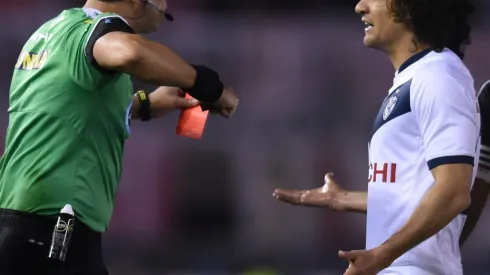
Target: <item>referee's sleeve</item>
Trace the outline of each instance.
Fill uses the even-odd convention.
[[[88,59],[91,64],[98,67],[97,61],[95,59],[93,55],[93,50],[94,46],[98,39],[107,34],[111,32],[119,32],[134,33],[133,29],[131,28],[123,18],[118,15],[114,14],[107,14],[105,15],[100,15],[94,20],[93,25],[87,38],[83,49],[85,55]]]
[[[470,76],[462,80],[457,79],[445,70],[438,69],[428,70],[413,79],[412,83],[411,104],[421,135],[421,142],[425,150],[425,157],[430,170],[440,165],[462,163],[474,166],[479,143],[479,117],[475,93],[472,87],[473,82]]]
[[[70,29],[66,30],[63,45],[61,45],[66,63],[66,68],[72,79],[79,85],[88,89],[93,89],[93,84],[100,80],[107,72],[98,66],[96,61],[93,56],[93,48],[95,43],[99,38],[108,33],[113,31],[134,32],[118,14],[101,14],[93,19],[89,19],[74,25]]]

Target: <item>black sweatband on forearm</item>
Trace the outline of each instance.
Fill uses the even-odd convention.
[[[137,98],[138,96],[139,104],[139,108],[138,112],[139,116],[142,121],[149,121],[151,118],[151,105],[149,97],[149,94],[145,91],[141,90],[136,93]]]
[[[215,102],[221,97],[224,87],[217,72],[205,66],[199,65],[193,65],[193,67],[196,71],[196,79],[194,84],[192,88],[185,90],[187,93],[196,99],[205,102]]]

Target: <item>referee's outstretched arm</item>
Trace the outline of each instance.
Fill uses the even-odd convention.
[[[165,0],[88,0],[84,7],[88,13],[93,13],[91,21],[82,23],[91,25],[87,36],[81,32],[68,31],[67,39],[75,43],[80,40],[84,40],[83,47],[84,54],[92,65],[104,71],[113,71],[125,73],[150,84],[179,88],[199,101],[204,109],[208,109],[213,113],[218,113],[225,117],[230,117],[234,112],[238,104],[238,99],[232,88],[225,88],[218,73],[212,69],[202,65],[193,65],[187,62],[166,46],[146,38],[139,34],[152,32],[158,29],[159,21],[164,17],[168,17]],[[152,97],[160,102],[164,100],[168,102],[180,102],[184,104],[172,106],[176,109],[192,107],[189,101],[182,100],[175,94],[168,90],[158,90]],[[161,105],[151,104],[151,112],[161,112],[168,104]],[[138,113],[137,103],[133,107],[133,113]],[[78,54],[78,49],[68,49]]]
[[[123,72],[133,76],[145,82],[161,86],[168,86],[179,87],[183,89],[191,89],[195,83],[196,77],[196,70],[188,63],[181,58],[169,48],[163,45],[150,40],[141,35],[121,32],[111,32],[101,37],[94,43],[93,54],[98,65],[109,70],[115,70]]]
[[[104,69],[112,71],[119,71],[130,75],[148,83],[163,86],[168,86],[180,88],[202,102],[211,104],[210,108],[212,112],[219,113],[225,117],[230,117],[234,112],[238,104],[238,99],[232,88],[225,88],[220,79],[219,75],[213,70],[204,66],[193,66],[188,63],[166,46],[150,40],[141,35],[118,31],[114,31],[106,34],[97,39],[93,44],[92,55],[96,64]],[[186,106],[173,106],[179,108]]]

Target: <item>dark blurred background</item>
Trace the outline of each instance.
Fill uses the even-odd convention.
[[[313,0],[291,1],[265,0],[169,0],[169,7],[178,21],[163,26],[152,38],[168,45],[192,62],[206,64],[218,70],[226,83],[230,83],[241,96],[241,106],[233,119],[210,118],[203,140],[198,141],[175,136],[178,113],[163,119],[145,124],[134,123],[132,135],[127,144],[124,173],[111,226],[105,237],[106,259],[113,275],[139,274],[204,275],[236,274],[259,275],[288,274],[298,275],[341,274],[348,265],[337,257],[338,249],[359,249],[364,247],[365,219],[363,215],[335,213],[327,210],[296,208],[275,202],[271,195],[275,187],[298,188],[313,188],[323,184],[323,176],[328,171],[334,171],[338,180],[345,188],[365,190],[367,183],[367,141],[373,120],[392,82],[394,71],[385,55],[363,47],[362,40],[364,26],[353,11],[356,0]],[[4,112],[0,115],[0,127],[7,128],[8,91],[13,67],[23,44],[42,22],[56,15],[63,9],[82,6],[84,0],[2,0],[0,12],[3,27],[0,32],[0,106]],[[480,0],[472,45],[468,48],[466,62],[473,73],[477,90],[490,76],[490,22],[484,17],[490,9],[490,0]],[[487,232],[490,226],[490,209],[486,210],[477,229],[463,250],[466,275],[490,274],[490,239]],[[136,82],[134,86],[151,88]]]

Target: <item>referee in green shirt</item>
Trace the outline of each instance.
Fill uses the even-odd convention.
[[[130,119],[150,120],[164,115],[172,110],[193,107],[200,103],[195,100],[182,98],[185,91],[204,104],[213,112],[229,118],[238,106],[238,100],[232,89],[225,88],[216,72],[208,67],[188,64],[168,48],[137,34],[155,31],[164,17],[172,19],[166,12],[166,0],[88,0],[85,7],[66,10],[40,27],[27,41],[16,63],[10,91],[9,122],[6,139],[6,149],[0,163],[0,275],[32,274],[70,274],[91,275],[108,274],[101,256],[101,232],[106,230],[112,214],[115,194],[120,177],[125,140],[130,135]],[[52,233],[56,222],[56,217],[65,204],[72,204],[76,220],[72,238],[68,248],[66,261],[62,264],[48,259]],[[162,87],[151,93],[132,91],[131,76]]]

